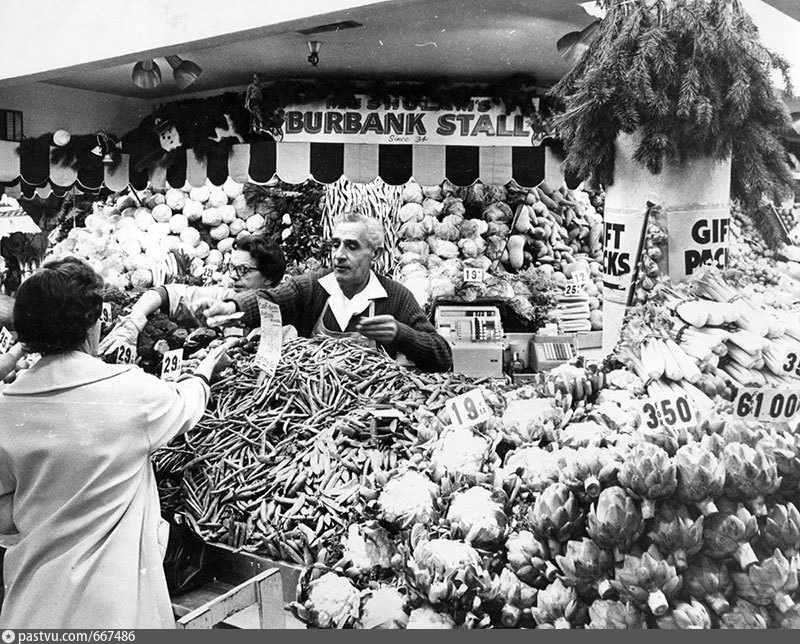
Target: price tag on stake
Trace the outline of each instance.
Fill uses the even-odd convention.
[[[794,377],[800,377],[800,355],[796,352],[791,351],[787,352],[782,361],[782,370],[786,373]]]
[[[102,304],[101,316],[100,319],[102,328],[108,328],[112,323],[112,313],[111,304],[107,302]]]
[[[564,288],[564,297],[573,297],[578,296],[582,292],[582,288],[580,285],[572,283],[567,283]]]
[[[477,267],[464,267],[463,272],[463,282],[476,282],[480,283],[484,282],[484,269]]]
[[[137,357],[137,347],[130,345],[121,345],[115,353],[115,362],[118,364],[135,364]]]
[[[182,370],[183,351],[182,347],[177,349],[168,351],[163,355],[162,361],[161,378],[162,380],[173,381],[177,380],[180,375]]]
[[[274,374],[281,356],[282,346],[282,319],[280,309],[278,305],[259,296],[258,301],[261,323],[260,343],[254,360],[257,367],[264,371],[267,377]]]
[[[674,396],[665,398],[644,401],[642,405],[642,425],[648,430],[655,430],[661,427],[673,429],[681,429],[694,426],[697,422],[694,408],[687,396]]]
[[[7,328],[3,327],[0,330],[0,354],[6,353],[13,344],[13,337],[10,331],[9,332]]]
[[[741,388],[734,401],[733,415],[744,420],[750,420],[774,422],[786,422],[791,420],[795,417],[800,406],[800,392],[795,390],[781,389]]]
[[[475,389],[453,398],[447,401],[445,405],[451,420],[451,426],[458,428],[466,427],[477,424],[489,419],[492,415],[490,408],[486,402],[481,389]]]
[[[582,286],[588,283],[590,277],[589,272],[583,269],[579,269],[572,273],[572,279],[575,284],[579,286]]]

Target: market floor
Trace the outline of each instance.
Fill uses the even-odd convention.
[[[253,605],[246,608],[228,618],[223,625],[220,625],[214,628],[253,629],[259,629],[259,619],[257,606]],[[286,623],[285,629],[289,630],[298,629],[306,630],[306,625],[295,617],[293,613],[288,609],[284,611]]]

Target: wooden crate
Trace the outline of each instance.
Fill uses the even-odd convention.
[[[281,609],[296,598],[296,589],[299,577],[303,570],[301,566],[273,560],[241,551],[237,551],[223,544],[209,544],[208,565],[212,580],[194,590],[173,598],[173,611],[178,619],[230,592],[238,586],[272,569],[276,569],[280,572],[282,591]],[[218,627],[247,629],[260,628],[258,611],[255,605],[251,605],[223,619]],[[284,610],[285,628],[304,628],[289,612]]]
[[[211,629],[238,615],[239,628],[286,629],[281,572],[276,568],[271,568],[209,599],[197,607],[178,617],[176,626],[180,629]],[[243,612],[250,610],[251,615],[247,619]],[[251,619],[254,610],[256,619]]]

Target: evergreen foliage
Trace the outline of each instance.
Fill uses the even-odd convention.
[[[639,131],[641,138],[634,158],[652,173],[659,173],[665,162],[680,162],[701,157],[724,159],[732,154],[732,194],[746,203],[757,203],[763,196],[776,197],[791,183],[791,176],[778,135],[790,126],[788,111],[772,84],[773,69],[782,73],[787,94],[792,92],[788,63],[760,43],[758,30],[738,0],[599,0],[607,11],[593,42],[577,64],[550,92],[564,102],[565,110],[554,117],[554,126],[567,147],[566,170],[605,186],[613,184],[615,155],[614,143],[619,133]]]

